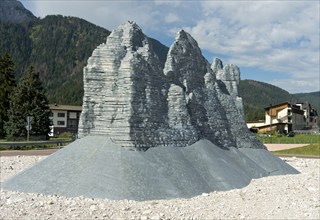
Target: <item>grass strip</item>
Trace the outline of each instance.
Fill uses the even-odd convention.
[[[312,156],[316,156],[320,157],[320,144],[312,144],[307,146],[295,148],[283,150],[278,151],[274,151],[271,153],[278,154],[295,155],[301,155]]]

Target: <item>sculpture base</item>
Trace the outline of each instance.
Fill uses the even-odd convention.
[[[161,147],[151,148],[146,151],[131,151],[114,144],[108,137],[94,136],[89,136],[76,141],[43,160],[34,166],[16,175],[2,184],[2,188],[10,190],[46,194],[55,194],[70,197],[75,197],[79,196],[117,200],[125,199],[132,200],[146,200],[180,198],[188,198],[210,192],[244,187],[250,183],[251,179],[272,175],[295,174],[299,172],[264,149],[235,148],[223,149],[216,146],[207,140],[201,140],[189,147]]]

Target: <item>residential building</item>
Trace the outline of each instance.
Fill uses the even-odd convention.
[[[248,122],[247,125],[249,129],[255,132],[266,132],[274,130],[281,133],[287,133],[291,131],[308,129],[317,128],[317,111],[311,107],[311,105],[307,103],[301,103],[291,104],[288,102],[284,102],[286,103],[281,103],[276,105],[272,105],[265,108],[265,120],[256,122]]]
[[[316,109],[312,108],[312,106],[307,102],[305,103],[297,103],[296,105],[300,107],[300,109],[304,111],[304,117],[305,129],[313,129],[318,128],[318,114]]]
[[[51,112],[50,118],[52,122],[52,131],[51,136],[56,136],[65,132],[70,132],[73,134],[77,134],[78,130],[79,118],[82,110],[82,106],[61,105],[53,104],[54,105],[49,105]]]

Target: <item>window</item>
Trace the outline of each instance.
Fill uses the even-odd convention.
[[[50,112],[50,113],[49,117],[53,117],[53,112]]]
[[[77,120],[68,120],[68,127],[73,128],[77,128]]]
[[[77,113],[75,112],[69,112],[69,118],[74,119],[78,118],[77,117]]]
[[[65,117],[65,113],[58,113],[58,117]]]
[[[57,121],[57,124],[60,125],[65,125],[65,121]]]

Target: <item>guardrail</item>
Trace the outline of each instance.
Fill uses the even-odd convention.
[[[60,146],[65,143],[70,143],[74,141],[75,140],[57,140],[53,141],[36,141],[20,142],[0,142],[0,147],[3,146],[9,146],[13,147],[18,146],[24,146],[41,145],[45,145],[50,144]]]

